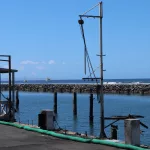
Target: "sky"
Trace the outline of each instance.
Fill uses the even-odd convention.
[[[0,55],[11,55],[12,61],[12,68],[19,70],[16,74],[16,79],[44,79],[48,77],[52,79],[81,79],[90,75],[88,74],[90,73],[84,74],[84,47],[79,24],[78,25],[79,16],[101,1],[95,0],[90,1],[84,0],[76,0],[72,1],[68,0],[59,1],[49,0],[0,0]],[[104,58],[104,69],[107,69],[104,73],[104,79],[118,79],[141,78],[150,78],[150,41],[149,43],[150,37],[150,0],[103,0],[103,53],[107,55]],[[95,55],[100,53],[99,42],[99,19],[88,18],[84,18],[84,28],[88,51],[93,65],[93,68],[96,69],[96,76],[100,77],[100,71],[98,67],[100,63],[100,58]],[[88,15],[99,15],[99,8],[97,7],[88,13]],[[0,67],[7,67],[7,62],[1,62]]]

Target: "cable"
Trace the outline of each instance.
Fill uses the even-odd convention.
[[[95,72],[96,71],[98,67],[94,70],[89,56],[87,49],[85,37],[84,32],[83,26],[84,22],[81,17],[80,15],[80,20],[78,22],[80,25],[81,34],[83,39],[84,44],[85,58],[86,56],[85,61],[85,74],[86,72],[86,57],[87,59],[88,65],[90,76],[89,74],[90,78],[93,73],[93,75],[96,79]],[[97,100],[99,100],[100,94],[100,92],[98,82],[96,78],[97,90]],[[91,70],[90,69],[91,66]],[[90,71],[92,70],[92,72]]]
[[[8,98],[4,96],[5,95],[1,92],[1,94],[3,97],[4,98],[8,100]]]
[[[62,129],[59,125],[56,119],[55,120],[55,121],[59,129]]]
[[[92,73],[90,72],[90,76],[91,76],[91,74],[93,74],[95,78],[97,77],[95,76],[94,70],[87,50],[87,46],[86,46],[86,40],[85,40],[84,29],[83,29],[83,23],[84,23],[81,17],[81,20],[79,21],[79,24],[80,24],[81,34],[82,34],[82,37],[84,42],[84,47],[85,47],[85,54],[86,56],[85,56],[87,58],[87,61],[88,61],[88,67],[90,68],[91,67]],[[97,83],[97,80],[96,80],[96,83]],[[82,21],[81,20],[82,20]],[[90,70],[90,69],[89,69]]]

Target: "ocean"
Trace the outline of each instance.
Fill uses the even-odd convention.
[[[90,124],[89,119],[89,94],[81,93],[77,94],[77,117],[73,117],[73,107],[72,103],[73,95],[70,93],[58,93],[58,113],[56,117],[57,122],[56,127],[60,126],[60,127],[68,130],[75,131],[81,133],[87,132],[90,136],[91,135],[99,136],[100,132],[100,105],[97,100],[97,97],[94,93],[94,119],[93,124]],[[104,94],[104,112],[105,117],[118,116],[122,116],[120,115],[126,116],[130,114],[139,115],[145,116],[139,120],[148,126],[150,126],[150,95],[136,95],[114,94]],[[53,93],[46,93],[38,92],[40,93],[32,92],[19,92],[19,96],[20,102],[19,112],[16,113],[16,117],[17,121],[21,121],[21,123],[28,123],[38,125],[38,115],[42,110],[47,109],[53,109]],[[137,79],[131,80],[133,79],[121,79],[123,80],[117,79],[119,80],[105,80],[105,82],[116,83],[150,83],[150,79],[140,79],[142,80]],[[150,129],[146,129],[141,126],[141,130],[144,131],[141,135],[141,143],[143,144],[150,145]],[[86,82],[81,80],[53,80],[47,82],[49,84],[55,84],[59,83],[66,84],[80,84]],[[122,120],[114,124],[118,126],[118,139],[124,140],[124,121]],[[42,80],[39,81],[29,80],[26,84],[30,83],[35,84],[39,83],[43,84],[47,83],[46,81]],[[109,126],[105,131],[109,138],[111,131]],[[104,125],[108,125],[111,121],[106,120]],[[22,81],[16,81],[16,85],[22,83]],[[7,97],[8,92],[4,91],[3,94]],[[94,83],[90,81],[85,83],[92,83]]]
[[[28,81],[27,79],[25,83],[25,80],[17,80],[16,79],[15,84],[93,84],[97,82],[94,79],[93,81],[91,80],[74,79],[64,80],[52,80],[46,81],[46,79],[29,79]],[[104,79],[104,84],[107,83],[113,83],[111,84],[120,83],[134,83],[132,84],[136,83],[138,84],[139,83],[150,83],[150,78],[144,79],[140,78],[142,79],[138,78],[140,79]],[[2,83],[8,83],[8,81],[6,80],[2,80]],[[100,82],[99,79],[98,82]]]

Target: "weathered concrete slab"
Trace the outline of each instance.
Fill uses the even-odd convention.
[[[66,140],[64,140],[41,134],[28,131],[9,126],[1,125],[0,126],[0,135],[1,133],[0,140],[0,150],[72,150],[70,149],[75,150],[124,150],[112,147],[104,146],[97,144],[89,144],[77,142]]]

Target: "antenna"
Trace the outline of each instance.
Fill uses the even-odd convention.
[[[85,49],[84,50],[84,63],[85,75],[86,73],[86,57],[88,61],[88,58],[92,69],[92,72],[94,76],[96,75],[95,74],[89,57],[86,44],[85,39],[83,27],[84,21],[82,19],[83,17],[90,18],[96,18],[100,19],[99,27],[100,29],[100,54],[96,56],[100,56],[100,73],[101,77],[99,78],[97,78],[95,76],[96,81],[98,80],[96,79],[100,79],[100,124],[101,122],[100,129],[100,138],[103,139],[101,138],[106,138],[106,135],[104,129],[105,128],[104,125],[104,103],[103,86],[103,58],[104,54],[103,56],[103,51],[102,34],[102,26],[103,10],[103,3],[101,2],[99,3],[81,15],[79,15],[80,19],[79,21],[78,21],[81,26],[82,35],[84,42]],[[99,16],[90,15],[86,15],[89,11],[93,10],[93,9],[98,6],[99,6]],[[93,78],[82,78],[85,79],[95,79]]]

